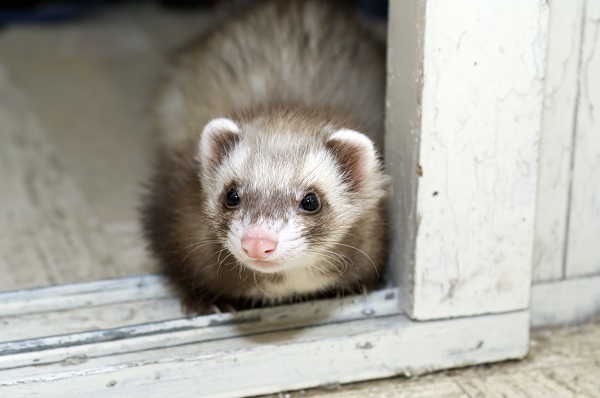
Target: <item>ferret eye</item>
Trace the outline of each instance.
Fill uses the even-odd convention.
[[[236,190],[234,189],[230,189],[227,193],[225,199],[225,203],[226,207],[231,209],[235,208],[239,206],[240,199],[238,194]]]
[[[318,197],[317,194],[313,193],[309,193],[302,199],[299,206],[301,210],[305,211],[306,212],[313,213],[317,212],[320,208],[320,202]]]

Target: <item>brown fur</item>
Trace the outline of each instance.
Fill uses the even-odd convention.
[[[231,304],[238,308],[253,304],[245,293],[259,284],[278,283],[278,279],[233,266],[221,243],[233,213],[223,209],[208,213],[204,204],[207,199],[199,177],[199,165],[196,159],[199,133],[207,122],[216,117],[227,116],[241,123],[270,126],[274,132],[280,126],[314,135],[314,145],[325,145],[326,133],[341,128],[355,129],[368,135],[380,146],[383,126],[384,49],[357,25],[348,13],[321,1],[268,1],[252,7],[188,48],[178,60],[164,90],[159,109],[160,125],[166,139],[144,202],[142,220],[151,251],[158,257],[163,271],[182,296],[187,309],[205,313],[208,304]],[[380,280],[385,259],[385,234],[383,197],[365,208],[358,221],[343,237],[338,235],[332,213],[325,210],[305,221],[309,241],[338,240],[331,250],[354,260],[343,273],[331,273],[336,282],[331,290],[314,293],[314,297],[372,289]],[[340,172],[353,174],[352,155],[334,146],[329,150],[340,159]],[[360,207],[363,202],[360,189],[352,189],[347,198]],[[269,203],[269,192],[262,192],[254,199],[258,203]],[[295,300],[299,297],[288,297],[274,302]],[[331,208],[336,203],[324,203],[323,209]],[[276,206],[260,212],[278,211]],[[357,247],[364,255],[345,245]],[[233,141],[222,144],[229,148]],[[289,156],[303,155],[290,152]],[[223,196],[229,187],[223,187]]]

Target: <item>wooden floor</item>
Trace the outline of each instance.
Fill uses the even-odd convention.
[[[155,83],[164,68],[167,54],[190,37],[207,28],[214,19],[210,12],[186,14],[160,13],[150,5],[128,5],[96,12],[83,20],[50,26],[11,26],[0,31],[0,273],[0,290],[34,287],[152,272],[155,264],[145,253],[136,218],[136,208],[144,179],[148,172],[156,139],[152,126],[151,108]],[[332,396],[337,397],[570,397],[579,396],[600,397],[600,322],[575,328],[540,331],[533,334],[531,355],[526,361],[448,372],[415,379],[396,379],[366,383],[346,387],[289,393],[294,397]]]
[[[210,14],[206,12],[187,15],[158,13],[154,7],[133,5],[100,11],[81,21],[45,26],[10,26],[0,32],[0,204],[0,289],[24,288],[144,273],[154,270],[154,265],[145,254],[136,215],[142,184],[148,171],[156,139],[152,127],[151,109],[156,80],[164,68],[167,54],[206,27]]]

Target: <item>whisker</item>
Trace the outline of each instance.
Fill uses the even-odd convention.
[[[332,281],[332,285],[335,286],[335,279],[332,277],[333,276],[317,266],[313,264],[310,266],[313,268],[315,268],[321,272],[329,277]]]
[[[327,259],[323,259],[323,261],[327,262],[329,264],[335,269],[337,270],[341,277],[342,275],[343,277],[343,272],[332,263],[328,260]]]
[[[186,249],[192,246],[202,244],[204,245],[212,243],[220,243],[220,241],[216,240],[207,240],[205,241],[201,241],[193,243],[183,248],[184,249]]]
[[[262,293],[270,298],[274,298],[273,297],[264,291],[260,286],[257,280],[256,272],[253,272],[254,277],[254,281],[256,286]]]
[[[332,251],[325,249],[314,249],[310,252],[323,256],[322,260],[327,262],[334,268],[342,275],[346,268],[347,268],[347,264],[345,260],[338,254]],[[337,262],[341,267],[340,269],[334,264],[327,259]]]
[[[306,175],[302,180],[299,185],[302,186],[306,185],[307,180],[311,177],[312,177],[313,173],[324,163],[327,158],[328,157],[323,157],[323,159],[317,164],[313,170]]]
[[[332,255],[336,257],[336,261],[337,261],[341,264],[343,261],[343,273],[347,270],[349,263],[353,264],[354,266],[358,268],[358,266],[354,260],[349,256],[343,253],[339,253],[334,251],[322,248],[318,249],[313,249],[312,252],[323,255],[327,254],[331,256]]]
[[[195,251],[201,248],[203,246],[199,246],[189,251],[183,259],[182,262],[186,262],[185,261],[188,257],[191,254]]]
[[[219,262],[219,265],[218,265],[216,274],[218,278],[219,270],[220,268],[223,263],[228,257],[232,256],[232,253],[229,253],[223,260]]]
[[[363,293],[362,286],[359,281],[357,277],[355,275],[355,279],[359,290],[359,292],[362,296]]]
[[[369,260],[372,264],[375,270],[378,279],[380,277],[377,268],[376,264],[373,261],[368,254],[366,254],[363,250],[359,249],[356,247],[338,242],[336,242],[336,244],[342,246],[350,248],[355,250],[359,252],[369,259]]]
[[[339,253],[334,251],[328,250],[328,252],[334,255],[344,262],[345,268],[346,270],[348,266],[348,261],[358,268],[358,266],[351,257],[343,253]]]

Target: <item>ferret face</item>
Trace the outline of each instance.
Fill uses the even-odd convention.
[[[371,141],[361,133],[321,123],[299,124],[289,120],[260,120],[240,121],[220,118],[212,121],[204,128],[199,144],[198,158],[201,166],[201,177],[206,195],[205,213],[217,238],[240,265],[262,273],[285,272],[302,269],[319,269],[324,265],[339,262],[334,249],[365,212],[376,206],[383,193],[381,168]]]

